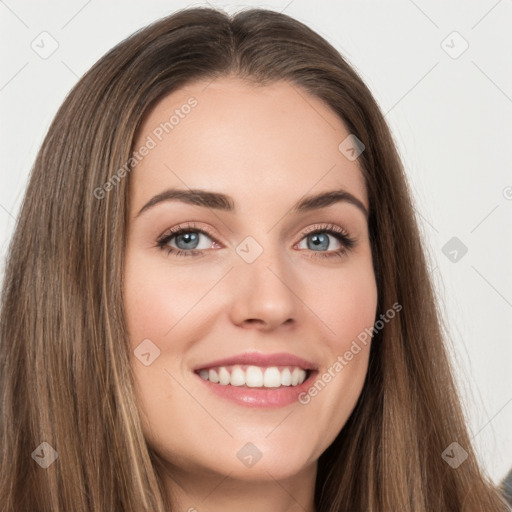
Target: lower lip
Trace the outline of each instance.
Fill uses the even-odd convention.
[[[310,375],[302,384],[295,386],[282,386],[278,388],[252,388],[245,386],[222,385],[217,383],[213,383],[195,374],[212,392],[221,397],[243,406],[254,408],[277,408],[286,406],[296,402],[301,403],[297,400],[300,394],[306,392],[311,385],[317,371],[311,371]]]

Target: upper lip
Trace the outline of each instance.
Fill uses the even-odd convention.
[[[273,366],[297,366],[307,370],[317,370],[317,365],[307,360],[289,353],[280,353],[266,354],[254,352],[245,353],[209,362],[195,367],[194,371],[222,366],[237,365],[235,364],[245,365],[264,366],[262,367]]]

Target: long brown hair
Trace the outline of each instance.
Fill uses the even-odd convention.
[[[206,7],[182,10],[141,30],[108,52],[75,86],[56,115],[35,162],[9,251],[2,297],[0,362],[1,422],[0,504],[3,511],[88,511],[161,512],[173,510],[159,470],[158,458],[143,438],[130,363],[130,350],[123,308],[123,257],[125,245],[129,174],[127,167],[135,134],[147,110],[163,96],[192,81],[234,75],[259,86],[282,80],[324,101],[367,147],[358,159],[366,180],[370,207],[369,226],[378,290],[378,317],[396,302],[403,306],[399,316],[374,335],[366,381],[356,407],[337,438],[319,459],[315,496],[316,512],[367,511],[503,511],[507,507],[479,468],[468,435],[443,342],[443,334],[403,168],[383,116],[367,87],[337,51],[311,29],[284,14],[258,9],[242,11],[233,16]],[[455,441],[469,454],[456,470],[444,461],[441,453]],[[36,463],[33,452],[55,449],[59,458],[45,470]]]

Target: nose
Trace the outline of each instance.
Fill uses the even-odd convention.
[[[249,263],[240,258],[235,263],[235,267],[230,274],[230,285],[233,291],[230,309],[230,316],[233,323],[238,326],[246,328],[255,328],[266,331],[275,329],[283,325],[290,326],[297,322],[300,307],[302,303],[297,289],[299,281],[294,275],[292,267],[286,265],[283,254],[279,254],[279,248],[267,249],[253,262]]]

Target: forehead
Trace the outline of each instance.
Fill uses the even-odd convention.
[[[144,147],[150,148],[130,174],[132,203],[135,207],[166,188],[199,188],[220,191],[250,203],[268,205],[268,201],[291,202],[303,195],[341,187],[353,194],[367,205],[365,183],[357,161],[351,161],[340,151],[339,146],[350,134],[341,120],[326,104],[297,86],[282,81],[263,86],[256,86],[235,78],[227,77],[209,81],[194,82],[166,96],[154,105],[146,115],[136,137],[134,151]]]

